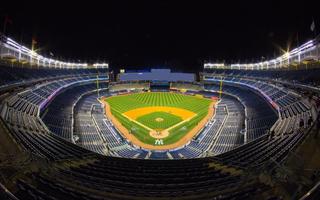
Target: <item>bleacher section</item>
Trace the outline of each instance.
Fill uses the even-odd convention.
[[[150,88],[150,83],[146,82],[120,82],[118,83],[114,83],[110,84],[109,91],[112,92],[128,91],[135,90],[149,90]]]
[[[201,85],[199,84],[194,83],[182,82],[172,82],[170,85],[170,89],[175,90],[182,90],[197,91],[201,91],[203,89]]]

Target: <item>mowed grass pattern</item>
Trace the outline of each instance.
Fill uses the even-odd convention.
[[[148,130],[136,123],[128,119],[121,114],[125,112],[134,109],[144,107],[158,106],[162,106],[175,107],[185,109],[193,112],[198,114],[190,120],[170,130],[170,135],[163,139],[164,145],[171,144],[176,142],[194,127],[208,114],[208,110],[211,100],[209,99],[175,93],[167,92],[147,92],[145,93],[139,93],[127,95],[123,95],[111,97],[106,99],[107,103],[110,105],[112,114],[118,119],[121,124],[125,127],[141,141],[148,144],[155,145],[155,138],[151,137]],[[151,128],[152,125],[143,123],[147,126]]]
[[[151,113],[137,118],[137,119],[135,120],[143,124],[154,130],[163,130],[168,128],[182,121],[182,118],[169,113],[163,112],[155,112]]]

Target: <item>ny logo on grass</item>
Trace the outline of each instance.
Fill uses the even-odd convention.
[[[156,139],[155,141],[155,145],[163,145],[163,140],[161,139]]]

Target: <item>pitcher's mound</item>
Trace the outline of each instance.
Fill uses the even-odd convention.
[[[155,121],[157,122],[161,122],[165,119],[158,117],[160,118],[156,118]]]
[[[154,138],[159,139],[166,138],[169,134],[170,133],[166,130],[159,131],[153,130],[149,132],[149,135]]]

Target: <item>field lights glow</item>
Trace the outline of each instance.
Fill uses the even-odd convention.
[[[33,58],[37,60],[36,64],[38,65],[42,64],[43,65],[49,64],[50,65],[45,67],[57,67],[59,64],[59,67],[66,68],[86,68],[89,66],[88,63],[75,63],[65,62],[44,57],[44,56],[38,54],[35,50],[31,50],[28,48],[19,44],[10,38],[5,38],[5,47],[9,49],[19,53],[19,60],[22,59],[20,55],[22,54],[30,58],[30,62],[33,62]],[[96,63],[92,65],[97,68],[103,68],[108,67],[108,63]],[[14,54],[13,52],[13,56],[17,56]],[[10,50],[9,53],[11,53]]]
[[[222,67],[226,68],[237,69],[264,69],[275,68],[279,68],[287,66],[291,63],[296,61],[301,62],[301,57],[304,55],[301,55],[309,52],[314,49],[316,45],[320,45],[318,40],[310,40],[302,45],[290,51],[284,52],[284,54],[276,58],[267,61],[255,63],[250,63],[238,64],[240,63],[226,65],[222,64],[208,63],[204,63],[204,69],[217,69]]]

